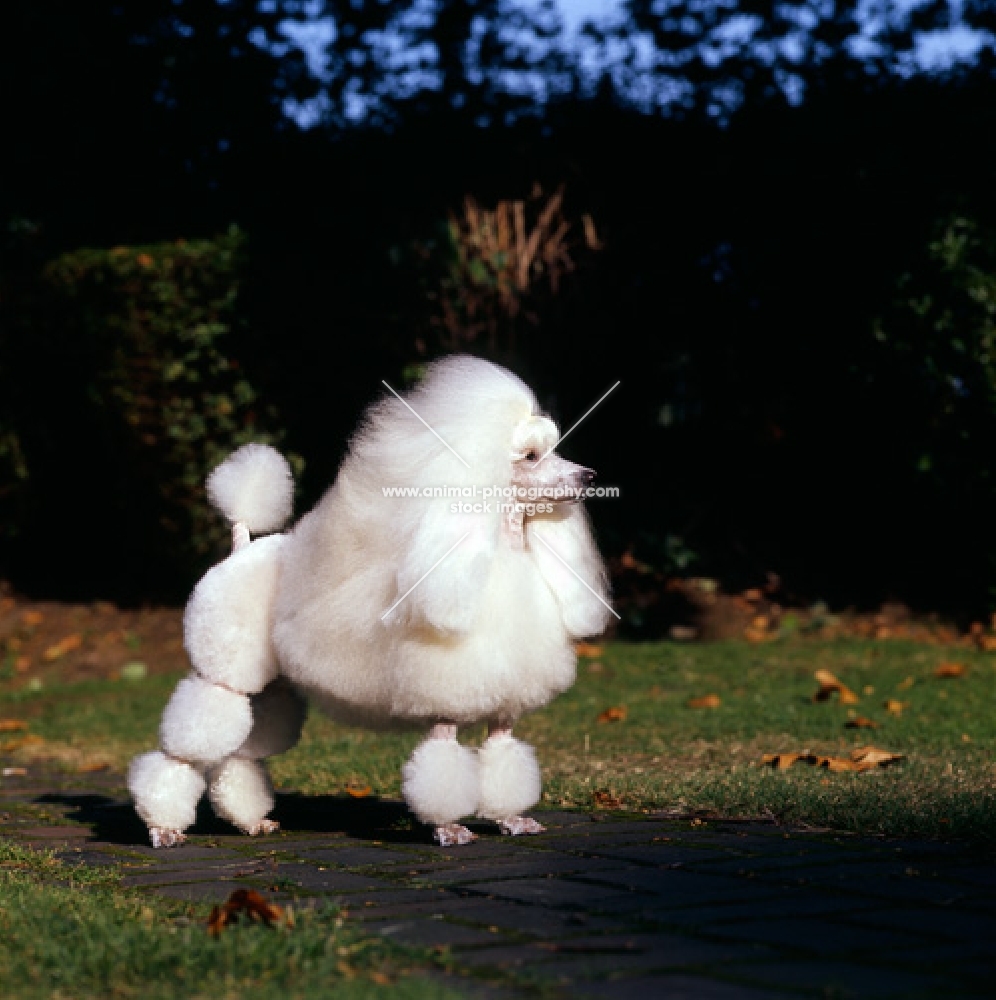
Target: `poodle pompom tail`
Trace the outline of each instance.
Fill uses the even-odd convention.
[[[254,534],[279,531],[291,517],[293,505],[293,481],[291,469],[285,457],[271,446],[251,443],[237,449],[209,475],[206,485],[209,500],[231,523],[242,522]]]

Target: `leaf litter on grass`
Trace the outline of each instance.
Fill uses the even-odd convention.
[[[820,702],[829,700],[833,694],[837,692],[840,704],[857,704],[860,700],[857,694],[845,685],[832,673],[825,669],[820,669],[815,672],[814,676],[820,686],[813,696],[813,702]]]
[[[903,755],[870,746],[853,749],[849,757],[827,756],[809,753],[764,754],[761,763],[777,770],[786,770],[799,762],[821,767],[833,772],[853,772],[862,773],[897,763],[904,759]]]
[[[212,909],[207,922],[208,933],[213,937],[218,937],[224,929],[244,918],[253,923],[259,923],[271,927],[282,925],[294,927],[293,912],[277,904],[268,902],[258,891],[251,889],[239,889],[232,892],[226,902],[220,906],[216,905]]]

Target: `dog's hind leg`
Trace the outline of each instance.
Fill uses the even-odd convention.
[[[279,829],[279,823],[267,818],[275,803],[272,785],[262,760],[289,750],[298,742],[307,711],[307,703],[286,680],[278,679],[250,699],[253,722],[249,735],[233,755],[211,767],[208,776],[208,794],[216,815],[232,823],[251,836],[272,833]]]
[[[402,794],[412,811],[420,821],[434,827],[434,839],[442,846],[466,844],[476,840],[476,835],[459,823],[459,819],[476,811],[479,797],[479,769],[477,753],[457,742],[457,726],[450,723],[439,723],[433,727],[428,738],[418,745],[403,769]]]
[[[541,797],[542,783],[540,768],[532,747],[513,737],[511,725],[493,723],[489,728],[489,734],[479,751],[480,775],[480,797],[477,813],[479,817],[497,822],[503,834],[514,835],[543,833],[546,829],[535,820],[522,814],[537,803]]]

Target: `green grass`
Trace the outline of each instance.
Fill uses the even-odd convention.
[[[536,746],[545,771],[545,805],[590,808],[596,791],[609,791],[629,809],[704,811],[733,816],[773,815],[786,820],[850,830],[894,834],[991,838],[996,830],[996,655],[949,647],[857,640],[826,642],[798,638],[762,645],[612,644],[600,658],[601,671],[582,659],[576,686],[547,709],[522,720],[516,731]],[[176,678],[153,677],[141,682],[95,682],[14,697],[0,693],[0,716],[25,717],[57,758],[71,763],[77,753],[99,753],[122,769],[131,754],[154,745],[158,718]],[[271,763],[277,785],[312,795],[342,792],[349,782],[368,783],[377,794],[397,796],[400,768],[418,735],[377,735],[334,725],[316,713],[310,718],[300,747]],[[760,765],[763,754],[796,750],[838,755],[868,743],[906,755],[903,764],[867,774],[835,774],[802,765],[778,773]],[[852,711],[880,722],[878,730],[847,730],[848,708],[835,702],[813,703],[815,669],[828,668],[862,697]],[[968,665],[964,678],[940,681],[932,673],[940,662],[953,659]],[[689,698],[715,692],[723,701],[717,709],[689,709]],[[623,722],[600,724],[596,716],[610,706],[626,706],[627,716]],[[901,717],[888,714],[882,706],[887,697],[908,703]],[[482,732],[467,731],[463,736],[477,742]]]
[[[400,948],[357,930],[334,906],[296,912],[294,926],[272,929],[246,923],[227,928],[216,940],[205,931],[208,907],[164,899],[118,888],[116,875],[79,866],[65,866],[49,854],[30,851],[0,840],[0,964],[3,996],[21,999],[141,997],[145,1000],[164,998],[322,998],[333,995],[344,1000],[386,996],[415,1000],[458,995],[416,974],[430,967],[429,956]]]

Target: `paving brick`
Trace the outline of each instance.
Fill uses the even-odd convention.
[[[545,906],[585,908],[597,902],[620,897],[626,891],[591,883],[574,882],[563,879],[513,879],[505,881],[493,881],[476,883],[462,887],[464,891],[480,895],[511,899]]]
[[[681,975],[663,975],[658,977],[618,978],[602,982],[584,984],[571,989],[581,996],[603,998],[607,1000],[772,1000],[773,994],[767,990],[761,990],[745,985],[697,976]]]
[[[348,867],[355,867],[389,865],[406,865],[411,866],[420,862],[425,855],[408,850],[349,845],[344,847],[297,850],[293,854],[310,863]]]
[[[860,965],[852,962],[820,960],[814,961],[784,961],[766,962],[732,966],[724,971],[747,982],[766,986],[801,989],[818,996],[907,997],[922,995],[927,992],[944,994],[945,982],[941,977],[923,975],[914,971],[878,966],[872,964]]]
[[[379,934],[394,941],[416,947],[455,947],[494,942],[496,935],[487,931],[459,925],[440,919],[422,919],[403,921],[390,921],[376,928]]]
[[[910,935],[891,931],[860,927],[818,918],[752,920],[734,924],[715,925],[710,930],[712,936],[759,942],[782,946],[801,953],[842,956],[853,953],[873,952],[880,958],[890,953],[917,945],[917,938]]]

